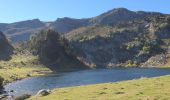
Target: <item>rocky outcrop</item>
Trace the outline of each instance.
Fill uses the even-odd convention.
[[[83,62],[87,65],[91,67],[114,67],[119,66],[126,67],[141,66],[141,65],[146,67],[148,66],[152,67],[153,66],[160,66],[165,63],[166,56],[165,58],[161,56],[160,59],[156,59],[160,57],[159,56],[155,56],[162,54],[167,55],[168,51],[169,53],[169,48],[168,48],[170,43],[169,38],[170,38],[168,35],[170,31],[168,27],[169,27],[169,24],[164,25],[164,23],[168,23],[167,18],[168,17],[164,17],[160,16],[159,17],[151,18],[149,17],[150,21],[145,20],[139,21],[131,21],[124,23],[111,26],[92,26],[80,28],[72,31],[66,34],[65,37],[68,39],[74,50],[74,52],[78,59]]]
[[[109,37],[104,37],[98,36],[94,38],[89,40],[79,41],[73,42],[71,43],[76,53],[76,55],[78,55],[79,60],[83,61],[85,64],[91,67],[97,67],[95,66],[102,67],[112,67],[119,63],[129,59],[134,55],[130,55],[132,54],[126,50],[127,49],[122,48],[123,44],[130,40],[132,40],[135,35],[137,35],[137,33],[130,33],[132,34],[125,32],[121,32],[123,33],[113,33],[115,34]],[[122,37],[122,38],[119,37],[123,36]]]
[[[39,90],[37,94],[37,96],[46,96],[50,94],[50,90],[48,89],[49,90],[45,89],[41,89],[43,90]]]
[[[157,55],[152,57],[148,59],[148,62],[147,60],[144,64],[143,63],[141,67],[161,67],[159,66],[163,65],[167,63],[167,56],[163,54],[161,55]]]
[[[0,33],[0,49],[1,47],[0,54],[0,60],[4,60],[8,59],[13,52],[13,48],[10,44],[5,36],[1,31]]]
[[[68,44],[66,40],[65,40],[61,37],[60,36],[57,32],[50,30],[43,30],[38,34],[32,37],[33,38],[29,41],[27,45],[28,45],[31,52],[36,55],[39,55],[40,61],[54,71],[64,71],[71,70],[82,69],[86,68],[83,63],[82,63],[78,60],[77,60],[76,56],[75,56],[71,53],[71,49]]]

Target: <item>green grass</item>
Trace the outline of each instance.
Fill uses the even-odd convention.
[[[128,81],[113,83],[100,84],[84,86],[73,87],[56,89],[57,90],[53,90],[51,94],[47,96],[41,97],[35,96],[29,99],[30,100],[170,100],[170,76],[161,76],[163,77],[151,78],[140,78],[142,79]]]
[[[0,76],[4,78],[5,79],[5,83],[7,83],[15,81],[19,79],[25,78],[27,77],[43,75],[47,73],[50,73],[51,71],[49,69],[42,65],[38,63],[38,58],[37,56],[29,55],[13,55],[11,60],[7,61],[0,61]]]

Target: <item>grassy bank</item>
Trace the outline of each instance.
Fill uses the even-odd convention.
[[[0,76],[4,78],[5,79],[5,83],[16,81],[16,80],[28,77],[34,76],[43,75],[47,73],[48,73],[52,72],[47,68],[44,66],[40,64],[39,65],[38,58],[38,57],[31,55],[21,55],[17,54],[19,55],[13,55],[11,59],[8,61],[0,61]]]
[[[64,88],[53,90],[51,94],[47,96],[41,97],[35,96],[29,99],[30,100],[170,100],[170,76],[161,76],[163,77],[151,78],[140,78],[142,79],[128,81],[115,83],[111,83],[92,85],[75,87]]]

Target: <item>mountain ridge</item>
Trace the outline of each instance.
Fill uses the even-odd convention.
[[[5,24],[7,23],[0,23],[0,31],[4,32],[7,36],[7,37],[11,39],[12,42],[16,42],[21,41],[28,40],[31,35],[42,29],[46,28],[53,29],[61,34],[66,33],[78,28],[88,26],[99,25],[103,25],[116,24],[121,22],[125,22],[136,19],[137,20],[144,19],[142,18],[153,16],[161,15],[162,16],[167,14],[164,14],[156,12],[152,12],[136,11],[131,11],[125,8],[116,8],[109,11],[99,15],[95,17],[90,18],[78,19],[66,17],[62,18],[58,18],[56,21],[46,22],[41,21],[38,19],[28,20],[19,22],[11,23]]]

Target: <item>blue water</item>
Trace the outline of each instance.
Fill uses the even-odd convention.
[[[165,75],[170,75],[170,69],[165,69],[149,68],[130,68],[126,69],[120,68],[115,68],[113,69],[101,69],[91,70],[87,70],[72,72],[65,73],[53,75],[37,77],[33,77],[25,79],[9,84],[5,86],[5,90],[7,91],[14,90],[14,93],[10,93],[11,95],[18,96],[24,94],[32,94],[32,95],[38,92],[39,90],[44,89],[51,89],[65,87],[75,86],[92,84],[103,83],[112,82],[116,82],[126,80],[130,80],[139,78],[144,77],[153,77]]]

